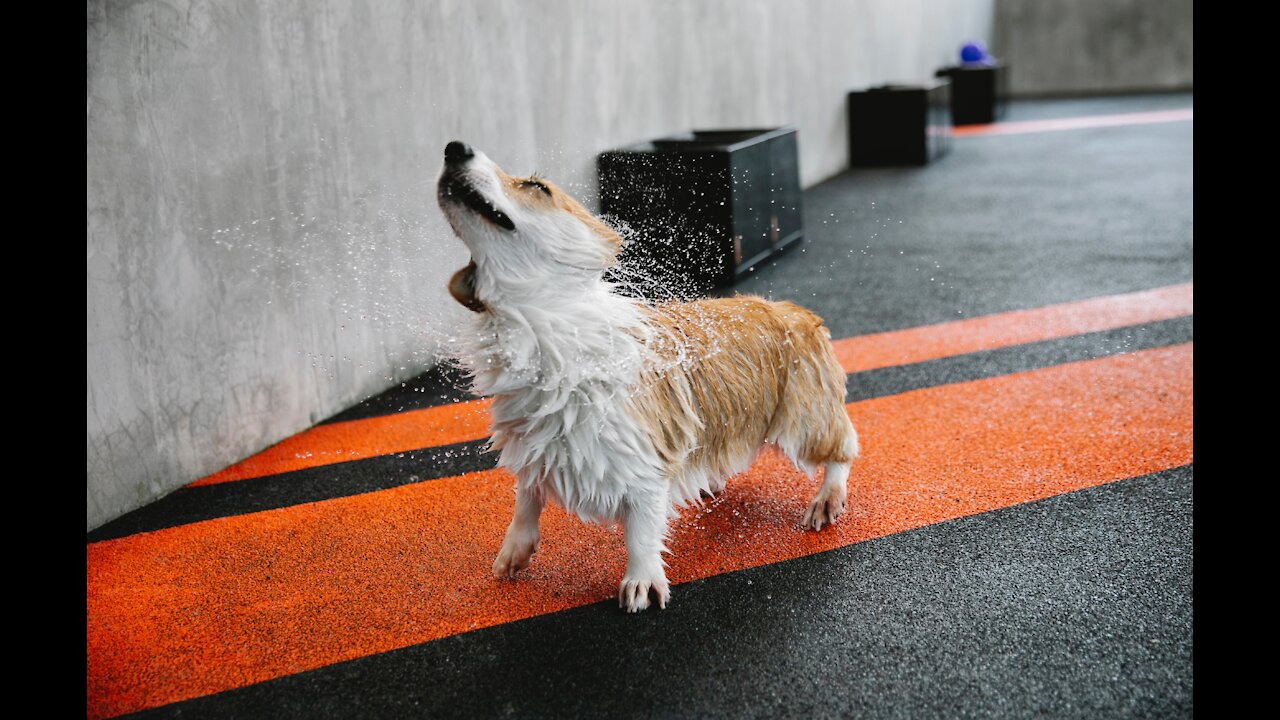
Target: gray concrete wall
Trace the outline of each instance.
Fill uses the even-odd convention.
[[[838,172],[846,163],[844,93],[855,86],[928,77],[968,38],[990,39],[993,0],[830,0],[782,3],[765,0],[626,2],[403,1],[89,2],[87,30],[87,498],[87,526],[91,528],[260,449],[429,366],[463,313],[442,289],[448,274],[467,259],[435,207],[433,191],[443,145],[452,138],[472,142],[513,173],[538,170],[595,204],[594,156],[599,150],[695,127],[799,125],[803,183],[807,185]]]
[[[1010,63],[1010,92],[1016,96],[1041,96],[1181,90],[1192,88],[1192,0],[996,0],[992,54]]]

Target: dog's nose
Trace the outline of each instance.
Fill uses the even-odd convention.
[[[468,160],[474,156],[474,151],[468,144],[457,141],[451,141],[446,146],[444,153],[445,159],[447,163],[459,163]]]

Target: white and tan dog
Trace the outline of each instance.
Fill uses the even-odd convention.
[[[817,531],[844,512],[849,463],[858,455],[858,437],[844,408],[845,379],[820,318],[797,305],[749,296],[652,305],[616,294],[602,274],[614,264],[622,243],[617,233],[552,184],[536,176],[520,178],[507,175],[485,155],[460,142],[450,142],[438,186],[438,201],[452,227],[470,250],[472,262],[453,276],[449,288],[454,298],[476,312],[474,334],[462,354],[478,394],[492,395],[492,446],[501,449],[499,463],[517,476],[515,513],[493,567],[495,577],[509,578],[528,566],[540,542],[539,517],[548,498],[590,522],[622,523],[628,560],[617,597],[629,613],[647,608],[652,593],[664,608],[670,593],[662,556],[669,519],[677,507],[723,489],[726,479],[747,469],[762,446],[773,443],[807,474],[825,465],[823,484],[803,516],[802,525]]]

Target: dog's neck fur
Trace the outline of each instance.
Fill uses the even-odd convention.
[[[474,273],[475,295],[486,309],[478,315],[481,332],[475,352],[467,357],[475,364],[475,391],[494,395],[531,388],[550,393],[572,391],[587,382],[633,383],[644,359],[647,328],[642,308],[636,301],[613,293],[612,285],[599,278],[570,277],[532,282],[498,280],[481,265]],[[547,411],[557,410],[564,403],[556,402]]]
[[[475,271],[474,292],[487,309],[475,316],[478,327],[473,347],[462,355],[471,365],[475,392],[492,396],[493,433],[491,445],[502,450],[500,464],[516,473],[522,485],[542,484],[561,505],[588,521],[608,521],[618,517],[623,492],[654,472],[657,461],[633,419],[627,416],[627,397],[635,390],[649,356],[644,309],[637,301],[617,295],[598,275],[569,277],[561,281],[513,282],[487,272],[482,262]]]

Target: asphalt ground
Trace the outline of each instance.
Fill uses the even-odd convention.
[[[848,375],[849,406],[865,448],[850,477],[850,513],[819,534],[800,531],[798,520],[816,485],[768,455],[705,508],[688,510],[672,525],[671,608],[629,617],[612,597],[624,558],[620,534],[547,510],[542,550],[523,580],[499,583],[487,573],[510,515],[511,481],[483,452],[486,401],[468,397],[457,374],[435,370],[88,534],[87,714],[93,718],[135,713],[178,717],[597,717],[1183,717],[1192,711],[1192,122],[1139,114],[1191,108],[1190,94],[1014,103],[1005,124],[954,139],[952,152],[928,167],[855,171],[805,192],[806,240],[735,288],[804,304],[825,317]],[[998,132],[1023,122],[1122,115],[1134,118],[1121,123]]]

